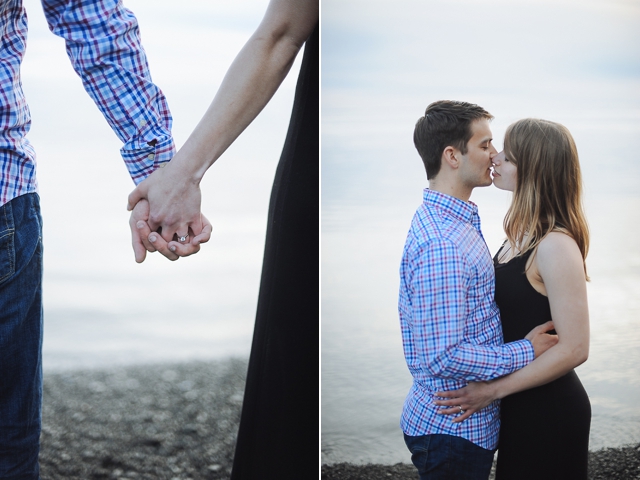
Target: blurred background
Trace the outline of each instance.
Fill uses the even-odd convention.
[[[441,99],[463,100],[479,104],[496,116],[492,124],[495,145],[500,151],[506,126],[522,117],[538,117],[566,124],[576,140],[582,164],[586,211],[592,235],[588,260],[591,343],[590,358],[577,371],[591,398],[593,413],[590,449],[640,442],[640,274],[640,163],[637,159],[640,130],[640,0],[400,0],[393,2],[354,0],[323,0],[322,5],[322,462],[392,463],[411,461],[399,427],[400,411],[412,381],[403,356],[397,313],[398,269],[407,230],[427,184],[425,171],[412,143],[413,126],[430,102]],[[504,239],[502,221],[512,194],[489,187],[476,190],[470,199],[479,205],[484,235],[493,254]]]
[[[127,196],[134,186],[119,154],[121,144],[83,88],[66,55],[64,41],[49,32],[39,0],[23,0],[29,17],[28,46],[22,69],[22,79],[33,122],[29,138],[37,151],[39,183],[44,224],[45,265],[44,284],[45,326],[44,371],[148,362],[222,358],[231,356],[248,357],[251,344],[265,236],[267,210],[272,181],[287,130],[301,54],[269,106],[210,170],[202,183],[203,211],[213,223],[212,239],[198,254],[172,263],[155,253],[139,266],[134,261],[126,208]],[[136,14],[154,82],[165,92],[174,118],[173,131],[177,146],[181,146],[206,110],[233,59],[260,22],[268,0],[216,1],[125,0],[125,6]]]

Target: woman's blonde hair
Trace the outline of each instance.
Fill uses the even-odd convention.
[[[544,237],[551,231],[561,231],[575,240],[585,261],[589,247],[589,233],[582,203],[582,181],[577,149],[572,136],[566,127],[554,122],[537,119],[522,119],[509,126],[505,135],[504,149],[506,159],[517,166],[517,181],[512,202],[504,220],[504,228],[509,242],[522,254],[536,248]],[[585,264],[585,277],[588,278]]]

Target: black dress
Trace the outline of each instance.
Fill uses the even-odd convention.
[[[587,480],[588,445],[591,415],[591,406],[587,395],[574,370],[550,383],[505,397],[501,403],[501,424],[499,441],[496,480],[554,480]],[[498,254],[494,259],[496,274],[495,299],[500,309],[504,341],[509,342],[523,339],[534,327],[551,319],[549,299],[535,290],[526,278],[525,267],[531,251],[504,264],[497,263]]]
[[[306,42],[289,128],[275,178],[270,201],[265,251],[254,334],[232,474],[232,480],[276,479],[318,479],[319,451],[319,137],[319,80],[318,25]]]

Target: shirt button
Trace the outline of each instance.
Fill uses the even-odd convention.
[[[153,154],[149,154],[147,158],[148,158],[148,159],[153,161],[155,157],[155,155]]]
[[[144,127],[147,123],[145,119],[141,119],[139,123],[140,127]]]

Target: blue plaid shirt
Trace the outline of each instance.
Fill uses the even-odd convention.
[[[53,33],[65,39],[67,53],[86,90],[97,105],[116,134],[124,144],[121,154],[133,180],[137,184],[163,163],[171,159],[175,151],[174,143],[171,134],[171,115],[163,93],[152,83],[145,54],[140,43],[138,26],[135,16],[123,6],[121,0],[41,0],[49,27]],[[1,0],[0,5],[0,172],[0,206],[21,195],[37,191],[35,151],[26,138],[31,123],[30,112],[22,91],[20,76],[20,65],[26,48],[27,16],[21,0]]]
[[[477,205],[425,188],[424,202],[418,209],[413,219],[405,245],[400,271],[399,312],[405,358],[414,382],[405,401],[401,422],[404,433],[411,436],[431,434],[446,434],[462,437],[484,448],[492,450],[497,447],[499,427],[499,401],[494,402],[462,423],[452,423],[453,417],[436,413],[440,408],[433,403],[435,392],[462,388],[470,381],[483,381],[503,376],[523,367],[534,359],[533,347],[527,339],[504,345],[498,308],[494,300],[495,275],[491,257],[481,233]]]

